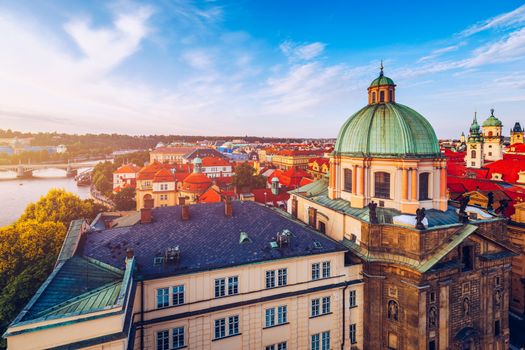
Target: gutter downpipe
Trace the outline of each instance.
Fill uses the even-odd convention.
[[[141,350],[144,350],[144,325],[143,327],[144,319],[144,282],[145,281],[141,280],[141,311],[140,309],[141,317],[141,347],[140,345]]]
[[[345,293],[348,286],[348,281],[347,283],[346,281],[345,286],[342,291],[342,298],[343,296],[342,305],[342,335],[341,350],[344,350],[345,342],[345,326],[346,328],[345,321],[346,317],[345,316],[345,310],[346,312],[345,303],[346,300]]]

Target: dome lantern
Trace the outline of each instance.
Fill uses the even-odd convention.
[[[384,69],[382,60],[381,62],[380,71],[379,77],[373,80],[368,89],[368,104],[395,103],[395,85],[392,79],[385,76],[383,71]]]

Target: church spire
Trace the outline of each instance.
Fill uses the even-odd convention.
[[[381,58],[380,71],[380,76],[381,78],[384,74],[383,71],[384,67],[383,65],[383,61]]]

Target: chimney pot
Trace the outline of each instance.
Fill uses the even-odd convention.
[[[189,205],[182,205],[181,210],[181,219],[184,221],[186,221],[190,219]]]
[[[179,205],[183,205],[181,206],[185,205],[185,197],[182,197],[182,196],[178,198],[179,204]]]
[[[127,248],[126,253],[126,259],[132,259],[134,256],[134,250],[131,248]]]
[[[231,217],[233,214],[232,202],[230,196],[226,197],[224,209],[225,209],[225,216],[227,217]]]

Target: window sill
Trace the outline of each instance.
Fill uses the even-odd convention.
[[[288,286],[286,283],[285,285],[270,287],[266,287],[265,290],[277,289],[280,288],[286,287]]]
[[[287,325],[290,323],[288,322],[284,322],[286,323],[275,324],[275,325],[263,327],[263,329],[268,329],[275,328],[281,326]]]
[[[242,335],[242,333],[236,333],[238,334],[228,335],[220,338],[216,338],[212,339],[212,342],[217,341],[223,340],[225,339],[234,337]]]
[[[350,306],[349,309],[353,309],[358,307],[358,305],[352,305],[354,306]]]
[[[320,281],[332,278],[332,276],[328,276],[326,277],[322,277],[315,279],[311,279],[310,282],[313,282]]]
[[[308,317],[311,319],[318,318],[324,316],[333,314],[331,313],[333,312],[329,312],[327,313],[321,314],[314,316],[312,316]]]
[[[178,347],[171,348],[173,349],[171,350],[176,350],[183,349],[189,347],[186,345]]]

